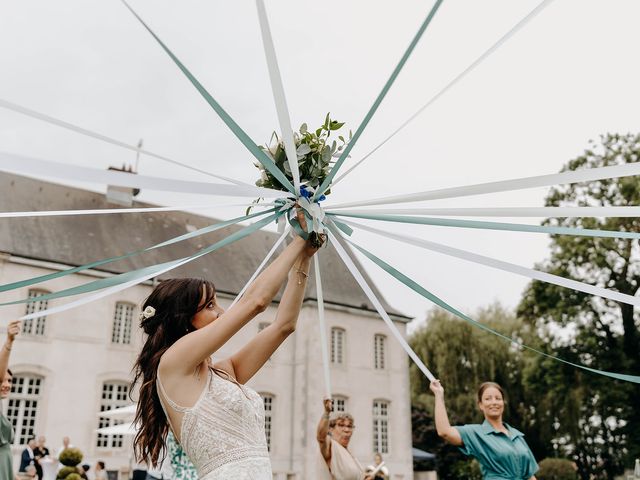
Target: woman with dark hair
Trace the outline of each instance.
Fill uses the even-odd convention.
[[[7,331],[7,338],[0,351],[0,374],[2,381],[0,388],[0,399],[4,399],[8,397],[11,391],[12,382],[13,376],[11,370],[8,369],[9,360],[14,340],[19,333],[20,329],[20,320],[14,320],[8,324]],[[14,432],[11,423],[2,413],[2,409],[0,409],[0,479],[10,479],[15,478],[13,471],[13,459],[11,450],[11,446],[14,438]]]
[[[140,381],[139,399],[135,420],[140,428],[134,441],[137,459],[158,466],[166,452],[166,439],[169,427],[197,469],[200,479],[271,480],[272,476],[264,429],[264,411],[262,399],[256,392],[244,385],[263,365],[287,337],[294,331],[303,299],[310,262],[317,249],[297,235],[271,264],[257,277],[240,300],[226,312],[218,302],[214,285],[208,281],[196,279],[177,279],[162,281],[144,302],[140,325],[148,336],[135,365],[134,385]],[[286,286],[274,321],[231,357],[212,364],[210,357],[255,316],[264,311],[285,282]],[[298,212],[298,221],[306,232],[304,215]]]
[[[439,380],[434,380],[429,386],[435,397],[435,418],[436,428],[439,436],[452,445],[458,446],[465,455],[472,456],[479,462],[484,478],[494,480],[534,480],[538,467],[534,457],[525,440],[523,434],[502,420],[505,402],[503,389],[495,382],[486,382],[480,385],[477,394],[477,403],[485,418],[484,423],[452,427],[449,421],[444,401],[444,390]]]

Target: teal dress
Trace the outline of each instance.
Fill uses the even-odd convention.
[[[10,479],[14,478],[13,467],[13,459],[11,450],[11,446],[14,438],[14,434],[12,426],[8,419],[4,415],[0,414],[0,479]]]
[[[171,478],[175,480],[198,480],[197,472],[194,466],[180,445],[176,440],[171,431],[168,432],[167,439],[167,458],[170,459],[170,469],[172,470],[172,474]]]
[[[486,419],[482,424],[474,424],[454,427],[459,431],[464,445],[459,448],[465,455],[473,456],[480,464],[484,480],[528,480],[537,472],[538,466],[533,455],[526,442],[523,433],[505,423],[505,426],[509,432],[509,436],[501,432],[496,431]]]

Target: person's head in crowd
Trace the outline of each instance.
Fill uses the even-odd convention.
[[[27,444],[28,447],[33,450],[36,446],[36,441],[35,437],[32,437],[28,439]]]
[[[7,370],[2,378],[2,381],[0,385],[0,399],[4,399],[8,397],[11,391],[13,375],[10,369]]]
[[[331,416],[329,423],[329,431],[332,438],[344,447],[347,448],[355,428],[353,416],[345,412],[334,412]]]

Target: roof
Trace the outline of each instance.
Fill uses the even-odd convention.
[[[0,218],[0,251],[21,257],[75,266],[141,249],[217,222],[218,220],[186,212],[148,212],[99,215]],[[159,278],[184,277],[197,277],[211,279],[221,293],[237,294],[278,239],[277,233],[258,231],[241,240],[165,274]],[[0,212],[118,208],[108,202],[103,194],[26,177],[0,172]],[[319,251],[323,283],[324,299],[326,303],[370,311],[375,309],[332,247]],[[102,266],[100,270],[113,273],[120,273],[188,256],[242,228],[235,225],[208,234]],[[391,307],[376,288],[364,270],[359,269],[388,313],[399,319],[406,320],[410,318]],[[316,300],[314,275],[310,275],[306,299]],[[134,202],[134,207],[156,206],[140,202]],[[356,265],[361,266],[352,252],[348,250]]]

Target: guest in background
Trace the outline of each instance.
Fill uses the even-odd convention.
[[[20,330],[20,321],[16,320],[9,323],[7,329],[7,338],[4,344],[0,349],[0,377],[2,381],[0,385],[0,399],[4,399],[8,397],[11,391],[11,387],[13,378],[12,372],[8,369],[9,359],[14,341]],[[10,479],[14,478],[13,459],[11,448],[14,438],[14,432],[11,423],[3,414],[0,408],[0,479]]]
[[[106,480],[108,479],[105,468],[105,462],[103,461],[97,461],[96,465],[95,466],[95,480]]]
[[[444,390],[439,380],[435,380],[430,383],[430,388],[435,397],[435,422],[438,435],[447,442],[460,448],[461,452],[468,456],[473,456],[480,464],[483,478],[488,479],[503,478],[517,480],[536,480],[535,474],[539,467],[522,433],[503,421],[503,417],[505,402],[505,395],[501,386],[493,382],[485,382],[480,385],[477,394],[477,403],[485,418],[483,424],[472,424],[461,426],[451,426],[448,417],[444,400]]]
[[[389,470],[385,465],[381,455],[378,451],[374,457],[374,464],[367,467],[366,472],[365,480],[389,480]]]
[[[21,457],[21,461],[19,469],[19,472],[26,472],[26,470],[29,465],[33,465],[37,473],[37,467],[35,467],[35,463],[36,463],[34,450],[36,447],[36,439],[32,437],[28,440],[27,445],[22,452]]]
[[[324,413],[319,421],[316,434],[320,452],[321,458],[316,474],[317,479],[327,480],[331,479],[340,480],[362,480],[364,476],[364,468],[348,449],[349,442],[355,428],[353,416],[345,412],[337,412],[331,415],[332,407],[332,399],[323,400],[324,408]]]

